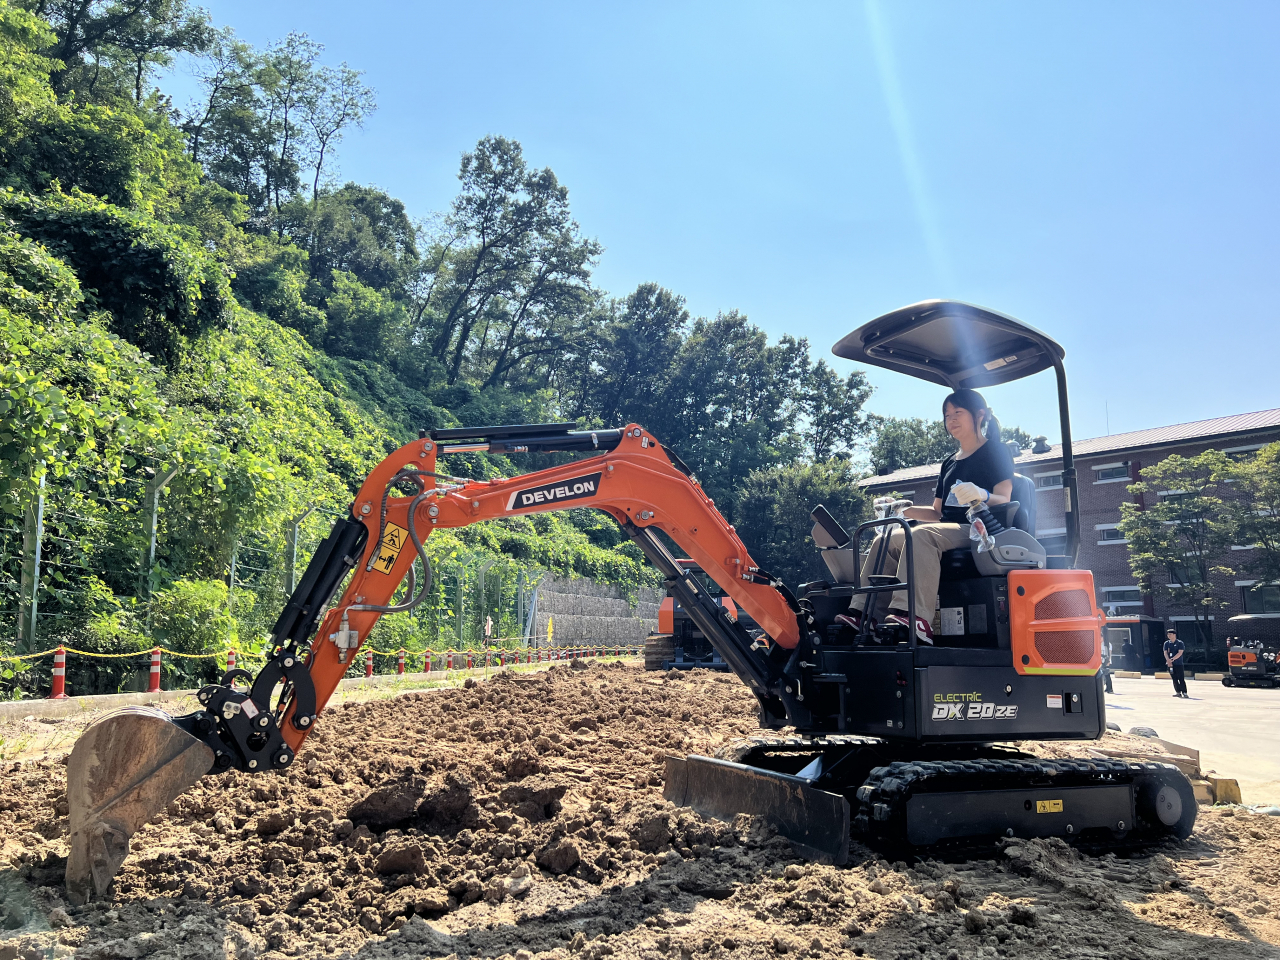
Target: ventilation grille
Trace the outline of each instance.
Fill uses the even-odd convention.
[[[1084,617],[1091,617],[1093,613],[1090,597],[1086,591],[1079,589],[1073,589],[1052,593],[1036,603],[1033,618],[1038,621]]]
[[[1035,648],[1041,659],[1047,664],[1075,664],[1086,665],[1092,660],[1095,648],[1096,634],[1091,630],[1076,630],[1072,631],[1035,631]]]

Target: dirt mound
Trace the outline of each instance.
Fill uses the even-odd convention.
[[[1280,899],[1269,895],[1280,877],[1280,820],[1232,810],[1206,812],[1193,840],[1138,857],[1088,857],[1056,841],[1007,842],[991,848],[989,859],[965,863],[887,863],[859,847],[847,868],[806,864],[749,817],[731,824],[709,821],[660,798],[665,753],[712,753],[729,739],[754,733],[753,700],[733,677],[699,672],[659,676],[628,667],[594,665],[522,675],[503,674],[467,689],[440,690],[329,710],[288,773],[263,776],[235,774],[204,780],[135,837],[112,902],[71,909],[60,898],[66,834],[63,763],[54,758],[8,766],[0,809],[0,877],[0,960],[72,955],[98,960],[351,956],[381,960],[399,956],[626,957],[901,956],[942,958],[979,956],[1276,957],[1269,944],[1280,934]]]

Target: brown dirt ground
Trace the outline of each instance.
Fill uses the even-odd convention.
[[[815,957],[927,958],[995,957],[1280,958],[1280,820],[1236,808],[1202,809],[1194,837],[1134,856],[1087,857],[1057,841],[1001,842],[982,861],[887,863],[859,846],[845,868],[806,864],[749,817],[730,824],[706,820],[661,799],[661,774],[666,753],[712,753],[726,741],[755,732],[751,700],[740,682],[717,674],[647,675],[633,665],[582,665],[384,700],[331,707],[290,773],[279,776],[230,775],[204,780],[136,836],[113,902],[68,907],[60,887],[66,849],[64,752],[0,765],[0,960],[73,956],[102,960],[322,957],[392,960],[400,957],[699,958]],[[1050,745],[1042,752],[1088,751],[1088,745]]]

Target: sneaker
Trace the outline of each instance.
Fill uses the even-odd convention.
[[[835,617],[835,622],[851,628],[857,631],[861,631],[863,625],[864,617],[861,611],[854,610],[847,614],[840,614]],[[873,632],[876,626],[876,622],[874,618],[870,618],[870,627]]]
[[[919,616],[915,618],[916,624],[916,635],[918,642],[927,645],[934,645],[930,622]],[[885,620],[886,626],[895,626],[910,629],[906,614],[896,612],[888,615]]]

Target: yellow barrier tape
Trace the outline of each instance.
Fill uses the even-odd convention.
[[[68,647],[50,649],[37,653],[18,655],[0,655],[0,661],[11,660],[37,659],[56,653],[61,649],[68,654],[105,659],[115,659],[147,655],[158,649],[164,654],[172,656],[195,659],[204,658],[223,658],[232,651],[226,650],[209,653],[193,654],[180,652],[161,647],[152,647],[125,653],[105,653],[86,651]],[[250,660],[263,658],[241,651],[234,651],[238,659]]]
[[[487,651],[466,650],[427,651],[404,651],[406,659],[419,658],[430,655],[444,657],[450,654],[478,656],[487,652],[491,656],[524,653],[519,649],[495,649]],[[609,647],[604,645],[597,647],[567,647],[543,648],[544,651],[548,650],[567,653],[601,651],[607,657],[612,649],[620,649],[631,654],[639,649],[635,647]],[[360,652],[390,657],[398,656],[401,651],[382,651],[365,645]]]
[[[53,648],[39,653],[26,654],[22,655],[7,655],[0,658],[3,660],[13,660],[36,659],[57,652],[57,648]]]
[[[17,655],[0,655],[0,661],[16,661],[41,658],[56,653],[61,649],[68,654],[104,659],[117,659],[147,655],[158,648],[165,655],[192,659],[211,658],[224,658],[230,653],[235,652],[238,661],[263,660],[261,656],[252,655],[242,651],[225,650],[198,654],[185,653],[162,647],[156,647],[121,653],[103,653],[79,650],[75,648],[65,647],[50,649],[36,653]],[[487,651],[459,650],[442,651],[404,651],[407,660],[431,656],[465,655],[475,657]],[[557,647],[547,648],[549,652],[568,653],[585,652],[601,649],[607,657],[609,647]],[[397,656],[402,651],[382,651],[366,646],[362,651],[389,657]],[[495,649],[486,652],[492,656],[504,655],[509,653],[518,654],[518,650]],[[628,654],[635,652],[638,648],[624,648]]]

